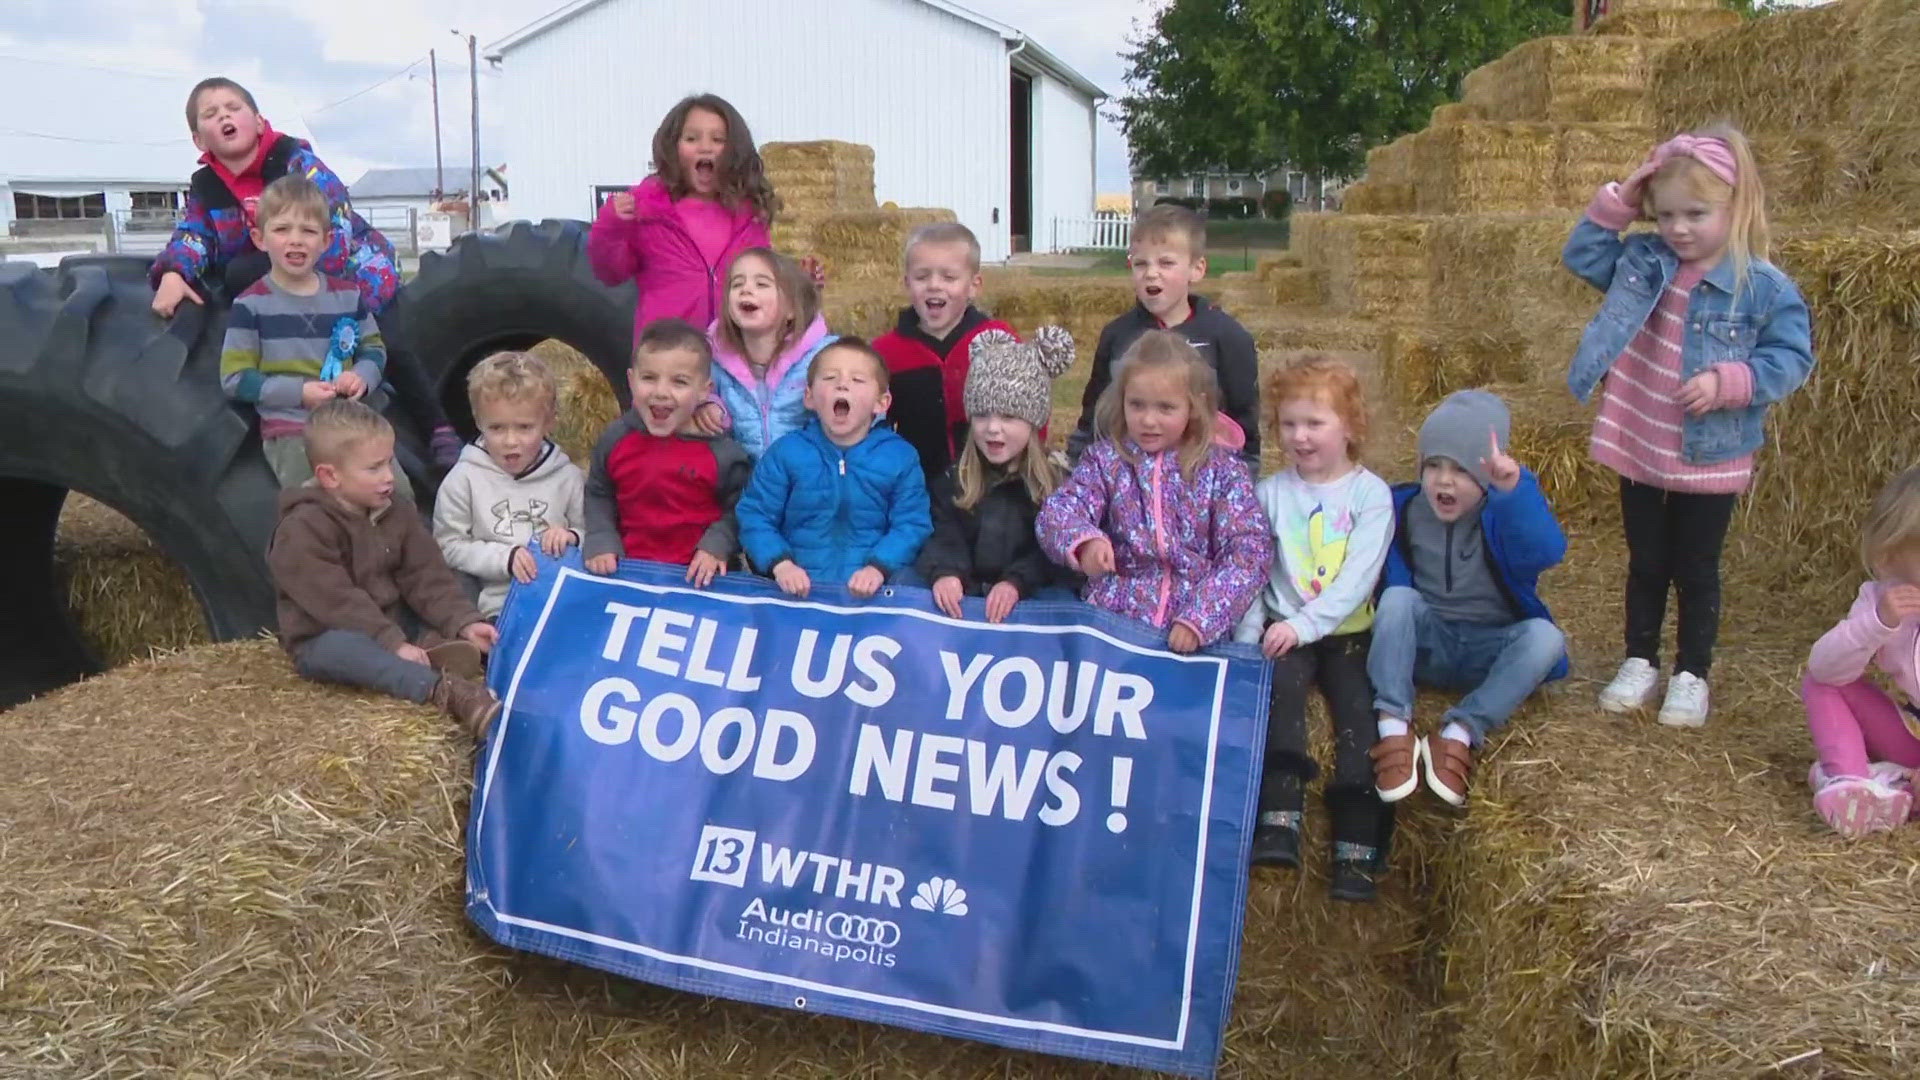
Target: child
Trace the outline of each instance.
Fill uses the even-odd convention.
[[[954,467],[931,485],[934,531],[918,562],[919,573],[930,585],[935,604],[951,618],[962,618],[961,599],[966,595],[986,597],[986,618],[995,624],[1004,620],[1019,600],[1054,591],[1070,599],[1079,582],[1045,556],[1033,529],[1038,509],[1065,477],[1037,434],[1051,413],[1051,381],[1074,363],[1072,336],[1057,326],[1042,327],[1032,345],[1023,345],[1010,333],[990,329],[972,338],[964,404],[970,419],[968,438]]]
[[[222,349],[220,378],[228,398],[258,410],[263,451],[282,488],[298,487],[314,477],[302,435],[310,411],[335,397],[367,400],[376,407],[385,400],[383,372],[387,355],[383,336],[362,294],[352,285],[317,273],[316,262],[329,244],[326,196],[316,184],[302,176],[284,176],[267,186],[260,198],[251,240],[267,255],[272,269],[234,299]]]
[[[1160,203],[1141,214],[1134,225],[1129,252],[1129,264],[1137,302],[1134,309],[1109,323],[1101,333],[1083,398],[1081,417],[1067,447],[1076,461],[1085,448],[1103,434],[1096,426],[1096,405],[1110,383],[1114,358],[1125,354],[1140,335],[1156,328],[1176,330],[1215,369],[1226,419],[1240,430],[1225,433],[1226,445],[1239,445],[1249,468],[1258,469],[1260,454],[1258,360],[1253,338],[1237,321],[1202,297],[1189,294],[1192,286],[1206,276],[1206,224],[1193,210]]]
[[[1317,772],[1306,741],[1307,696],[1316,685],[1325,700],[1334,732],[1335,774],[1324,793],[1333,824],[1331,891],[1336,899],[1363,901],[1375,898],[1373,871],[1380,864],[1393,813],[1374,791],[1369,752],[1377,736],[1367,672],[1368,633],[1373,621],[1372,597],[1393,529],[1393,502],[1387,484],[1357,461],[1369,427],[1359,379],[1349,365],[1315,355],[1272,373],[1265,388],[1271,427],[1288,454],[1291,465],[1258,483],[1255,494],[1273,529],[1276,555],[1265,587],[1236,629],[1235,640],[1257,645],[1274,662],[1265,769],[1251,859],[1257,865],[1298,866],[1305,783]]]
[[[1505,402],[1484,390],[1465,390],[1450,395],[1432,410],[1418,433],[1421,482],[1394,487],[1395,535],[1387,554],[1368,660],[1379,739],[1371,752],[1379,798],[1390,803],[1404,798],[1417,787],[1422,765],[1429,788],[1454,807],[1466,802],[1473,752],[1543,682],[1564,677],[1568,669],[1564,638],[1537,592],[1538,576],[1564,558],[1566,540],[1534,475],[1505,453],[1510,418]],[[1414,682],[1469,692],[1444,715],[1437,738],[1419,739],[1412,729]]]
[[[994,330],[1018,338],[1011,325],[989,318],[973,305],[981,287],[979,242],[965,225],[948,222],[920,226],[909,236],[904,253],[904,284],[911,304],[900,312],[895,328],[872,343],[888,364],[895,403],[889,415],[897,431],[918,450],[929,483],[946,474],[960,449],[968,445],[968,415],[964,403],[971,343],[981,334]]]
[[[356,284],[371,314],[379,316],[394,298],[400,280],[391,243],[350,208],[347,188],[303,140],[276,132],[259,113],[253,95],[234,80],[214,76],[198,83],[189,94],[185,117],[203,166],[191,178],[183,214],[169,242],[152,263],[153,311],[169,319],[183,300],[203,304],[201,292],[210,283],[235,298],[267,272],[269,261],[254,238],[258,203],[268,185],[285,176],[305,177],[325,194],[327,235],[312,260],[318,274]],[[399,385],[401,402],[422,430],[431,433],[434,460],[445,467],[454,464],[461,442],[445,418],[430,380],[412,357],[401,351],[391,357],[386,374]]]
[[[501,612],[511,581],[532,582],[538,569],[527,544],[535,542],[554,559],[581,540],[585,526],[582,472],[549,437],[557,416],[556,378],[539,358],[524,352],[500,352],[480,361],[467,376],[468,395],[480,434],[441,483],[434,507],[434,537],[450,567],[479,580],[479,609],[491,619]]]
[[[814,354],[804,398],[814,418],[802,429],[782,437],[758,463],[738,507],[741,540],[752,565],[792,596],[807,597],[814,577],[843,583],[856,598],[869,598],[888,580],[911,566],[931,531],[928,496],[918,457],[905,440],[873,419],[890,405],[887,366],[869,344],[858,337],[842,337]]]
[[[701,435],[688,430],[693,410],[710,394],[712,357],[706,335],[689,323],[672,318],[655,321],[640,333],[628,375],[633,407],[610,424],[596,445],[585,491],[586,538],[583,548],[586,568],[594,574],[613,574],[621,556],[687,566],[686,580],[703,589],[716,574],[724,574],[739,545],[735,508],[752,468],[744,449],[730,437]]]
[[[764,248],[752,248],[735,258],[728,273],[726,312],[710,331],[717,409],[710,403],[696,411],[698,430],[716,434],[731,424],[731,434],[744,448],[750,460],[758,460],[777,439],[803,426],[808,415],[803,401],[811,357],[833,339],[819,310],[819,294],[805,270],[794,261]]]
[[[1604,710],[1624,713],[1643,708],[1659,685],[1658,656],[1669,585],[1679,594],[1676,665],[1657,719],[1667,725],[1700,726],[1709,712],[1708,678],[1720,615],[1719,559],[1737,498],[1749,486],[1768,408],[1803,383],[1812,365],[1808,308],[1790,280],[1766,260],[1768,227],[1760,178],[1746,140],[1734,129],[1718,128],[1662,143],[1626,182],[1601,189],[1567,243],[1562,257],[1569,268],[1608,296],[1588,327],[1569,371],[1569,387],[1584,402],[1601,397],[1591,443],[1593,458],[1620,474],[1621,507],[1629,554],[1625,609],[1625,662],[1599,697]],[[1643,214],[1657,222],[1658,233],[1618,234]]]
[[[1887,484],[1876,499],[1862,534],[1862,556],[1873,579],[1863,584],[1848,616],[1814,644],[1801,690],[1817,758],[1809,773],[1815,811],[1834,829],[1850,839],[1905,824],[1914,805],[1909,771],[1920,766],[1920,739],[1914,702],[1920,699],[1920,467],[1906,471]],[[1869,662],[1877,665],[1899,691],[1900,704],[1864,676]]]
[[[589,261],[598,278],[611,286],[636,279],[638,296],[634,327],[636,342],[647,325],[660,318],[677,318],[702,327],[711,325],[719,313],[727,285],[722,273],[745,249],[771,247],[769,230],[779,204],[745,121],[727,101],[709,93],[685,98],[669,111],[652,139],[652,174],[625,193],[615,195],[602,206],[589,236]]]
[[[1035,531],[1050,558],[1080,570],[1088,579],[1084,600],[1168,631],[1168,648],[1188,654],[1230,633],[1265,584],[1273,556],[1271,529],[1259,507],[1248,472],[1231,451],[1213,443],[1219,390],[1211,366],[1182,334],[1150,330],[1134,340],[1098,403],[1094,419],[1102,439],[1088,448],[1065,483],[1041,507]]]
[[[276,587],[279,639],[303,677],[373,690],[442,709],[482,739],[501,705],[479,680],[483,656],[498,637],[448,569],[414,506],[394,499],[393,429],[383,417],[360,401],[338,397],[316,407],[306,427],[307,454],[314,467],[313,482],[281,493],[279,519],[267,557]]]

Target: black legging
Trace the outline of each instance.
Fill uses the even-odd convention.
[[[1722,606],[1719,568],[1721,553],[1738,496],[1731,494],[1692,494],[1671,492],[1622,477],[1620,487],[1622,518],[1630,556],[1625,592],[1625,648],[1627,657],[1644,659],[1657,668],[1669,585],[1678,598],[1675,670],[1706,678],[1711,666]]]
[[[1274,662],[1263,780],[1259,800],[1260,812],[1301,810],[1304,805],[1304,785],[1319,772],[1308,745],[1306,721],[1308,694],[1316,686],[1325,699],[1334,735],[1334,771],[1325,791],[1334,841],[1384,850],[1392,825],[1392,807],[1378,800],[1369,753],[1377,738],[1372,689],[1367,672],[1369,633],[1329,636],[1295,649]]]

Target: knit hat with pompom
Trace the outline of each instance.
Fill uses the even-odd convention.
[[[1038,428],[1046,424],[1052,413],[1051,382],[1074,363],[1075,351],[1072,335],[1058,325],[1040,328],[1032,341],[1023,343],[1006,331],[987,330],[974,337],[970,347],[970,366],[963,394],[967,415],[1001,414],[1021,418]]]

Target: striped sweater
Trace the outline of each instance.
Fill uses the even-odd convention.
[[[1685,322],[1692,290],[1709,268],[1684,264],[1660,297],[1648,319],[1607,372],[1591,440],[1592,457],[1627,479],[1677,493],[1736,494],[1745,490],[1752,478],[1753,454],[1705,465],[1688,463],[1682,455],[1682,430],[1685,412],[1677,397],[1682,387],[1682,356]],[[1721,381],[1715,409],[1746,405],[1752,396],[1752,374],[1743,362],[1713,365]]]
[[[304,383],[321,379],[335,333],[344,319],[351,329],[353,352],[341,365],[359,375],[368,388],[365,401],[379,407],[386,351],[379,327],[355,284],[321,275],[319,292],[307,297],[284,291],[269,274],[244,291],[233,303],[222,349],[221,376],[223,389],[232,400],[254,406],[259,413],[263,438],[289,437],[302,432],[308,414],[301,401]]]

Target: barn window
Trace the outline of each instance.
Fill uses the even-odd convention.
[[[178,192],[170,191],[132,191],[130,195],[131,219],[135,221],[172,221],[178,216],[179,204]]]
[[[106,212],[104,194],[64,197],[57,197],[15,193],[15,218],[21,220],[74,220],[103,218]]]

